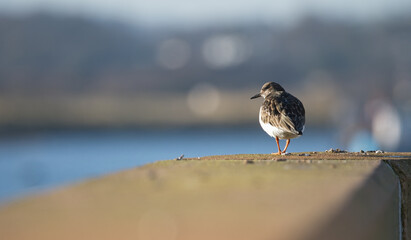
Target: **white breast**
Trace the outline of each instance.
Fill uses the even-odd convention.
[[[269,123],[264,123],[261,118],[261,114],[262,108],[260,108],[259,117],[259,122],[264,131],[270,136],[276,138],[274,137],[278,137],[280,139],[290,139],[294,138],[299,137],[299,135],[277,127],[273,126]]]

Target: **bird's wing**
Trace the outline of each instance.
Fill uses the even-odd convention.
[[[297,134],[301,132],[305,123],[305,110],[303,104],[296,97],[286,92],[282,92],[284,93],[274,95],[266,98],[263,104],[261,118],[264,123],[270,123],[271,125],[286,131],[292,132]]]

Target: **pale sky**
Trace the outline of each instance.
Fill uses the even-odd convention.
[[[102,18],[114,19],[134,23],[144,23],[154,25],[182,25],[211,24],[217,22],[245,22],[250,21],[291,23],[308,14],[314,14],[325,17],[329,16],[344,19],[367,20],[376,20],[400,14],[411,13],[411,0],[285,0],[167,0],[69,0],[0,0],[0,12],[29,12],[35,10],[51,10],[59,12],[89,16],[96,16]]]

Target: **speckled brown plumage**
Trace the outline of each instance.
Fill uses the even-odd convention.
[[[302,135],[302,131],[305,123],[305,110],[303,104],[297,98],[290,94],[284,91],[275,91],[268,95],[265,99],[262,105],[261,110],[261,120],[265,123],[269,123],[273,126],[290,132],[295,134]]]
[[[267,134],[275,138],[277,144],[278,150],[277,154],[285,153],[290,142],[290,139],[298,137],[303,134],[305,122],[305,110],[303,105],[300,100],[284,90],[278,83],[273,82],[269,82],[264,84],[259,93],[250,98],[252,99],[262,97],[265,99],[260,109],[259,118],[260,125]],[[286,146],[282,152],[279,143],[279,139],[287,139]]]

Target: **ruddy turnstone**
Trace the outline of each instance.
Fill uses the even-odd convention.
[[[305,110],[303,105],[300,100],[284,90],[278,83],[272,82],[266,82],[263,86],[258,94],[254,95],[251,99],[262,97],[265,99],[260,109],[259,116],[259,122],[264,131],[270,136],[275,138],[279,152],[272,154],[278,154],[285,153],[290,142],[290,139],[298,137],[303,134],[305,122]],[[282,152],[279,143],[279,139],[287,139],[285,148]]]

